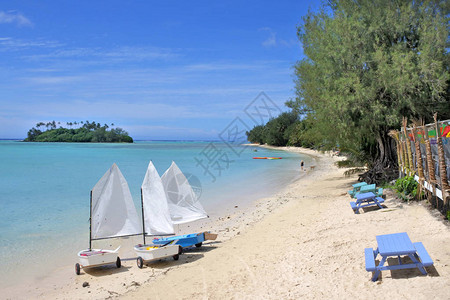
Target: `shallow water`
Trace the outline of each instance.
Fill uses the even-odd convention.
[[[299,161],[304,160],[307,165],[311,158],[288,152],[260,148],[248,147],[238,155],[222,143],[168,141],[137,142],[133,144],[77,144],[55,143],[25,143],[14,141],[0,141],[0,204],[2,215],[0,219],[0,286],[13,284],[18,275],[26,273],[31,275],[48,271],[66,264],[68,260],[75,261],[77,251],[87,247],[89,230],[89,195],[91,189],[113,163],[117,164],[127,180],[138,211],[140,213],[140,188],[149,160],[152,160],[161,176],[174,160],[194,186],[206,211],[211,215],[218,215],[228,206],[248,203],[258,198],[272,194],[299,177]],[[281,156],[282,160],[255,160],[252,156]],[[210,159],[209,169],[203,169],[199,163],[200,158],[204,164]]]

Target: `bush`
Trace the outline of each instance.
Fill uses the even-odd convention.
[[[413,176],[405,176],[407,177],[399,178],[395,183],[394,188],[397,192],[400,197],[401,198],[406,201],[412,200],[412,199],[416,198],[418,190],[418,184],[415,180]]]

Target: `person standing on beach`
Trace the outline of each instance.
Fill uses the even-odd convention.
[[[304,162],[305,161],[301,160],[300,165],[301,166],[301,170],[303,170],[304,166]]]

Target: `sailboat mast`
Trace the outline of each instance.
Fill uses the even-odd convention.
[[[144,246],[146,242],[145,241],[145,227],[144,210],[143,198],[142,187],[141,189],[141,202],[142,212],[142,216],[143,232],[143,238]]]
[[[92,247],[91,248],[92,238],[92,189],[90,192],[90,209],[89,226],[89,251],[91,251]]]

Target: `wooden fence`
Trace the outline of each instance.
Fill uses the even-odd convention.
[[[399,177],[406,175],[413,175],[419,184],[419,190],[424,191],[429,201],[439,209],[445,212],[449,209],[450,191],[449,180],[450,182],[450,120],[442,121],[438,121],[435,114],[435,123],[425,125],[415,121],[408,128],[406,117],[403,121],[403,125],[401,131],[392,130],[389,134],[395,139],[397,146],[397,154],[399,166]]]

